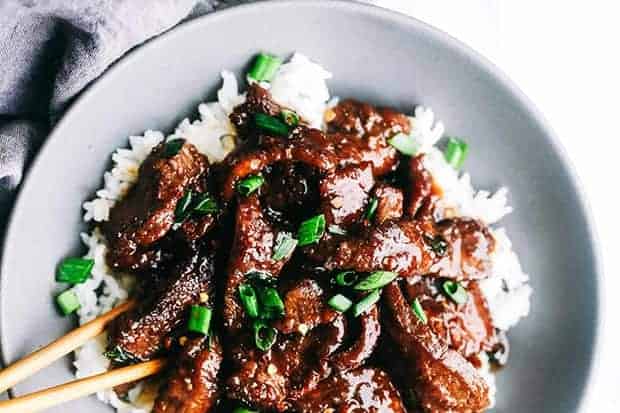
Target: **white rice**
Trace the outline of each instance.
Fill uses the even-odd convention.
[[[442,153],[435,146],[445,132],[442,122],[436,122],[432,109],[418,106],[411,117],[412,133],[422,152],[426,153],[424,164],[445,194],[439,203],[438,213],[468,216],[479,219],[491,226],[496,242],[491,276],[481,282],[481,288],[488,302],[494,326],[502,330],[508,330],[529,313],[529,300],[532,290],[528,284],[528,277],[523,271],[504,228],[492,226],[513,210],[507,205],[507,188],[500,188],[494,192],[473,189],[468,173],[459,174],[445,160]],[[203,103],[198,106],[199,120],[184,119],[167,139],[184,138],[193,144],[212,162],[221,161],[233,148],[236,131],[227,118],[234,107],[245,100],[245,94],[239,94],[237,80],[232,73],[223,70],[221,74],[223,83],[215,102]],[[337,98],[331,99],[326,82],[332,76],[329,72],[303,55],[296,53],[290,61],[281,66],[271,84],[267,84],[275,101],[294,110],[315,127],[322,127],[325,108],[337,104]],[[127,299],[133,283],[133,276],[112,271],[105,262],[106,243],[96,225],[91,234],[82,234],[82,239],[88,250],[86,256],[95,260],[91,280],[73,287],[79,298],[81,307],[78,313],[80,325],[87,322]],[[163,132],[147,130],[143,136],[129,136],[129,148],[118,149],[112,156],[113,168],[104,174],[104,187],[98,191],[94,199],[84,203],[84,220],[99,223],[109,219],[110,208],[127,193],[128,189],[136,182],[140,165],[155,146],[165,139]],[[105,334],[90,341],[75,352],[76,377],[81,378],[107,370],[110,362],[103,354],[107,338]],[[151,386],[140,385],[132,390],[127,401],[120,400],[112,390],[98,392],[98,398],[124,413],[145,413],[151,411],[156,393]],[[494,377],[488,367],[488,360],[484,359],[481,374],[489,383],[493,400],[496,392]]]

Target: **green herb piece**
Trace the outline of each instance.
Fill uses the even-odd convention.
[[[462,166],[467,156],[468,152],[468,144],[459,138],[449,138],[444,152],[444,156],[448,164],[449,164],[456,169],[460,169]]]
[[[468,300],[469,296],[466,290],[459,282],[451,280],[447,280],[442,283],[442,288],[445,294],[457,304],[465,304]]]
[[[291,233],[285,232],[280,232],[276,239],[276,243],[273,254],[272,259],[277,261],[285,259],[289,257],[293,252],[297,245],[298,241],[292,237]]]
[[[78,258],[67,258],[61,262],[57,270],[56,277],[56,282],[63,282],[71,284],[77,284],[82,283],[88,279],[94,264],[94,259]]]
[[[259,175],[252,175],[240,181],[237,185],[237,191],[243,196],[248,196],[260,188],[264,183],[264,178]]]
[[[274,55],[264,53],[260,53],[255,59],[251,69],[248,73],[248,77],[257,81],[264,81],[268,82],[272,80],[281,64],[283,63],[282,59]]]
[[[395,279],[398,275],[397,273],[388,271],[375,271],[367,277],[358,283],[353,287],[356,290],[364,291],[373,290],[380,288],[388,284]]]
[[[411,136],[406,135],[402,133],[398,133],[388,140],[388,143],[394,147],[403,154],[408,156],[412,156],[416,154],[419,148],[419,146]]]
[[[341,294],[337,294],[332,297],[328,300],[328,305],[340,312],[345,312],[353,305],[352,301],[345,296]]]
[[[189,331],[205,335],[208,335],[209,331],[209,328],[212,316],[212,310],[206,307],[197,305],[192,305],[190,308],[190,316],[188,322],[187,327]]]
[[[268,133],[273,134],[277,136],[287,136],[290,132],[290,128],[288,125],[278,118],[261,113],[256,113],[254,116],[255,123],[258,128]]]
[[[352,307],[353,315],[356,317],[362,314],[368,310],[380,300],[382,290],[378,289],[373,291],[358,302]]]
[[[77,294],[72,290],[66,290],[58,295],[56,298],[56,302],[63,315],[68,315],[74,312],[80,308],[79,300]]]
[[[325,229],[325,217],[323,214],[319,214],[301,223],[301,224],[298,230],[298,245],[301,246],[309,245],[314,243],[318,243],[324,233]]]
[[[258,300],[255,289],[251,285],[247,284],[241,284],[238,288],[240,299],[245,310],[248,315],[253,318],[257,318],[259,315],[259,307]]]
[[[428,320],[426,314],[423,309],[418,299],[419,298],[415,298],[412,303],[411,306],[413,311],[416,316],[423,324],[427,324]]]

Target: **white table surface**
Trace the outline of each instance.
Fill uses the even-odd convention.
[[[556,131],[580,179],[590,205],[602,249],[604,273],[602,289],[605,303],[602,311],[604,319],[599,344],[599,360],[582,412],[620,412],[620,360],[615,349],[620,343],[620,265],[613,258],[619,256],[618,243],[612,236],[620,231],[620,224],[616,218],[620,196],[620,135],[615,120],[619,119],[620,103],[620,3],[615,1],[481,0],[459,1],[437,0],[378,0],[380,4],[407,13],[447,32],[478,50],[502,68],[536,104]]]

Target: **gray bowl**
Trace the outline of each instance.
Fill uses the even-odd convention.
[[[466,165],[477,186],[491,188],[507,184],[515,212],[504,221],[534,288],[531,315],[510,332],[512,351],[509,366],[498,373],[498,412],[571,412],[577,410],[584,396],[595,354],[599,320],[599,267],[591,226],[578,184],[552,132],[530,102],[493,65],[457,41],[413,19],[381,9],[347,2],[281,2],[259,3],[230,9],[190,22],[137,49],[113,67],[80,97],[56,128],[37,157],[22,188],[9,227],[3,253],[1,301],[2,351],[7,364],[74,328],[74,319],[59,317],[53,305],[55,267],[61,258],[82,252],[78,235],[83,229],[81,205],[99,186],[113,149],[127,144],[127,136],[151,128],[171,130],[182,117],[195,115],[195,106],[206,98],[212,98],[219,83],[218,72],[225,67],[242,73],[251,56],[261,49],[287,55],[296,49],[319,61],[336,75],[330,84],[335,95],[354,97],[411,111],[414,104],[430,105],[447,126],[447,133],[467,137],[472,149]],[[18,395],[72,379],[69,356],[17,386],[12,392]],[[110,410],[93,397],[73,402],[53,411],[106,412]]]

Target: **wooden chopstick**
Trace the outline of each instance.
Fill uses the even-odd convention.
[[[135,307],[136,303],[134,300],[129,300],[106,313],[74,330],[53,342],[14,363],[0,372],[0,392],[5,391],[19,382],[64,356],[82,345],[90,339],[95,337],[104,331],[108,323],[121,314]]]
[[[159,359],[112,370],[101,374],[70,382],[47,389],[5,401],[0,401],[0,412],[5,413],[26,413],[35,412],[106,389],[112,388],[119,385],[132,382],[155,374],[161,371],[167,362],[163,359]]]

